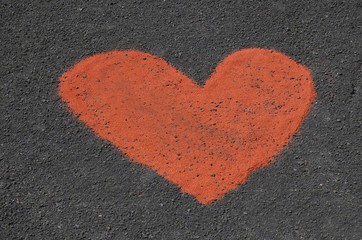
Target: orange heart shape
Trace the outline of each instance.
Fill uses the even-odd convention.
[[[297,131],[316,96],[310,72],[307,68],[279,52],[265,49],[252,48],[238,51],[230,55],[216,67],[215,71],[204,86],[197,85],[192,80],[160,58],[138,51],[114,51],[95,55],[82,60],[60,77],[59,94],[81,121],[85,122],[98,136],[111,142],[132,160],[148,166],[173,183],[180,186],[181,190],[193,195],[203,204],[222,198],[224,194],[243,183],[251,172],[269,163],[288,142],[292,135]]]

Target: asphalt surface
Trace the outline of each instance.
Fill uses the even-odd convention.
[[[0,171],[0,239],[244,239],[361,239],[361,100],[361,1],[204,1],[24,1],[2,0],[0,7],[1,18],[0,116],[1,122]],[[253,173],[246,183],[211,205],[202,205],[193,196],[179,192],[179,188],[151,170],[131,162],[109,143],[97,137],[83,124],[76,121],[57,94],[58,77],[75,63],[96,53],[117,49],[135,49],[159,56],[202,85],[219,62],[234,51],[250,47],[270,48],[280,51],[311,69],[317,93],[317,97],[299,132],[273,164]]]

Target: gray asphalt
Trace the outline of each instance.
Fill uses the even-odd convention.
[[[361,106],[361,1],[172,1],[168,0],[142,1],[24,1],[2,0],[0,6],[1,20],[0,145],[0,239],[186,239],[361,239],[361,155],[362,123]],[[318,96],[299,132],[273,164],[252,174],[246,183],[211,205],[201,205],[193,196],[181,193],[178,188],[151,170],[131,162],[109,143],[97,137],[84,125],[75,120],[57,94],[58,77],[79,60],[97,53],[117,49],[134,49],[160,56],[202,85],[220,61],[234,51],[250,47],[258,47],[276,49],[311,69]]]

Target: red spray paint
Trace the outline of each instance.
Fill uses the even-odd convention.
[[[308,112],[312,102],[316,96],[310,72],[307,68],[279,52],[265,49],[252,48],[235,52],[220,63],[204,86],[198,86],[192,80],[160,58],[139,51],[114,51],[95,55],[82,60],[60,77],[59,93],[74,114],[79,115],[79,119],[87,124],[98,136],[111,142],[122,152],[128,155],[129,159],[148,166],[170,181],[180,186],[181,190],[193,195],[203,204],[222,198],[224,194],[243,183],[251,172],[270,163],[274,156],[279,153],[298,129]]]

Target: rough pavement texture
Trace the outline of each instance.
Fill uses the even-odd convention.
[[[234,1],[98,1],[73,3],[58,1],[21,1],[4,0],[1,5],[1,46],[0,119],[1,129],[0,152],[0,205],[0,239],[284,239],[360,239],[361,235],[361,121],[361,34],[360,1]],[[85,126],[73,118],[57,95],[58,77],[76,62],[95,53],[119,49],[134,49],[160,56],[202,85],[219,62],[233,51],[251,47],[271,48],[280,51],[311,69],[317,92],[317,98],[299,133],[272,165],[256,172],[242,185],[219,201],[210,205],[201,205],[193,196],[181,193],[177,187],[151,170],[130,162],[109,143],[97,137]]]

